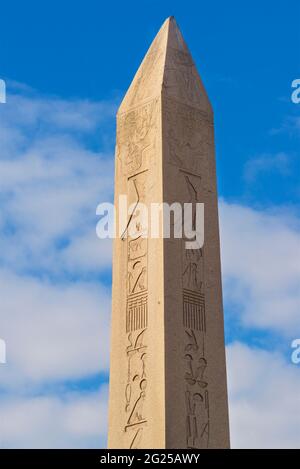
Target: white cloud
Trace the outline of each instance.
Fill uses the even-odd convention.
[[[6,267],[21,272],[25,269],[42,269],[53,274],[66,271],[77,266],[81,251],[82,269],[86,272],[91,268],[99,271],[110,266],[110,258],[107,252],[107,243],[98,242],[95,232],[96,220],[95,210],[99,202],[112,200],[113,162],[112,154],[107,155],[92,149],[80,136],[92,131],[101,134],[101,124],[104,119],[108,120],[114,109],[111,103],[95,103],[83,101],[65,101],[57,99],[11,95],[8,103],[0,108],[0,137],[2,137],[0,155],[0,237],[1,247],[0,260]],[[91,256],[91,249],[96,248],[97,255]],[[71,261],[70,255],[81,245]]]
[[[64,285],[47,283],[37,279],[23,278],[7,272],[0,271],[1,297],[0,301],[1,319],[1,337],[6,340],[7,352],[7,364],[1,368],[0,379],[0,388],[17,388],[22,385],[40,386],[48,382],[86,377],[92,374],[108,371],[108,352],[110,305],[110,292],[100,285],[84,282]]]
[[[107,239],[99,240],[95,235],[94,231],[87,230],[86,234],[83,232],[81,236],[74,235],[69,245],[64,250],[62,254],[62,261],[63,263],[69,271],[78,272],[96,272],[106,268],[111,265],[112,259],[112,239]]]
[[[0,447],[88,447],[105,445],[107,391],[80,391],[80,381],[108,371],[110,290],[99,281],[99,274],[109,268],[111,263],[111,242],[97,240],[95,229],[97,220],[95,212],[98,202],[110,200],[112,196],[113,162],[112,154],[104,154],[99,148],[104,127],[116,109],[112,102],[95,103],[84,101],[42,97],[28,88],[19,86],[15,95],[10,91],[8,103],[0,108],[0,292],[0,337],[5,339],[7,348],[7,364],[0,367]],[[78,393],[71,392],[67,381],[77,382]],[[99,135],[97,142],[90,133]]]
[[[281,211],[260,211],[236,204],[229,204],[224,201],[220,205],[222,254],[222,262],[224,285],[224,294],[226,301],[235,303],[238,307],[239,318],[245,325],[274,330],[281,334],[288,335],[294,334],[295,330],[300,332],[300,241],[299,220],[295,217],[288,218],[282,215]]]
[[[107,386],[103,385],[99,391],[86,393],[71,392],[57,396],[51,394],[44,396],[16,398],[2,398],[0,402],[0,448],[78,448],[105,447],[106,443],[107,413]]]
[[[269,352],[258,349],[252,349],[244,344],[234,343],[227,347],[227,365],[230,411],[231,444],[232,448],[300,448],[300,435],[298,411],[300,407],[300,395],[298,391],[300,386],[300,368],[286,362],[280,354],[275,352]]]
[[[282,336],[282,341],[289,347],[290,338],[298,337],[300,332],[300,242],[299,219],[287,209],[257,210],[237,204],[230,204],[222,201],[220,205],[223,280],[225,302],[228,306],[226,312],[242,323],[245,328],[259,328],[269,333],[273,331]],[[297,390],[300,385],[300,369],[285,360],[279,352],[251,348],[245,344],[235,343],[227,346],[227,361],[232,448],[300,448],[300,434],[296,409],[300,408],[299,394]]]
[[[95,233],[96,220],[95,210],[99,202],[112,199],[113,157],[100,151],[98,144],[90,144],[88,135],[99,133],[115,109],[111,103],[95,103],[38,96],[33,90],[19,86],[19,92],[0,108],[0,244],[0,337],[6,339],[8,364],[0,368],[0,387],[3,393],[0,404],[0,438],[2,447],[89,447],[103,444],[106,425],[106,392],[84,391],[62,393],[60,386],[68,380],[78,380],[108,370],[108,354],[110,291],[95,277],[111,267],[111,242],[97,240]],[[299,220],[283,215],[281,211],[266,212],[221,202],[222,249],[225,299],[238,305],[239,317],[245,326],[274,330],[289,335],[300,329],[300,296],[299,292],[300,270],[300,249]],[[240,344],[229,346],[229,379],[233,446],[260,445],[297,445],[295,423],[289,402],[300,404],[293,399],[292,388],[299,384],[295,369],[287,366],[279,355],[250,349]],[[49,383],[57,389],[56,394],[38,395]],[[292,426],[288,427],[287,418],[291,418]],[[274,425],[271,429],[272,414]]]

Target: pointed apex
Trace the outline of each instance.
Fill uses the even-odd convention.
[[[119,108],[119,113],[125,112],[142,103],[158,96],[171,97],[184,103],[202,110],[211,113],[212,111],[207,95],[190,53],[174,17],[170,16],[164,22],[152,43],[139,68]]]
[[[167,20],[169,29],[168,34],[168,48],[171,47],[175,48],[184,52],[188,53],[188,49],[186,45],[180,30],[178,26],[174,16],[170,16]]]
[[[164,75],[162,91],[163,96],[167,97],[171,97],[183,103],[201,110],[212,115],[212,109],[202,81],[199,75],[187,45],[178,26],[174,17],[170,17],[168,23],[168,36],[166,54],[164,68]]]
[[[118,113],[125,112],[148,99],[159,95],[162,87],[164,67],[167,45],[169,17],[165,21],[154,39],[134,77],[134,78],[120,106]]]

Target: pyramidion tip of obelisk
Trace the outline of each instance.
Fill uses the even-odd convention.
[[[183,103],[210,113],[212,113],[212,109],[203,84],[186,43],[178,26],[174,16],[169,16],[164,22],[150,46],[129,87],[119,108],[118,113],[126,112],[139,105],[161,95],[175,99]]]

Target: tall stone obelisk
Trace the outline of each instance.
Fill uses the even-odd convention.
[[[191,56],[173,17],[165,21],[140,66],[118,110],[115,179],[115,203],[118,209],[119,195],[128,195],[128,204],[134,207],[122,236],[114,240],[113,267],[113,288],[108,447],[114,448],[229,448],[229,432],[220,259],[219,234],[212,108]],[[139,204],[144,203],[147,207],[152,203],[204,203],[204,215],[205,241],[202,249],[186,249],[185,239],[140,236],[138,225],[134,236],[130,234],[130,225],[135,223]]]

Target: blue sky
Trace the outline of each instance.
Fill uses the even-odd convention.
[[[148,47],[164,19],[171,14],[175,15],[200,71],[215,109],[217,133],[217,143],[222,142],[222,158],[220,150],[218,159],[219,175],[227,175],[219,180],[219,194],[229,197],[241,196],[244,191],[240,176],[246,159],[263,152],[295,150],[295,142],[281,135],[270,135],[270,130],[281,128],[285,117],[298,114],[290,99],[290,82],[300,74],[299,55],[299,1],[277,2],[213,2],[191,1],[184,2],[148,0],[110,3],[94,1],[80,2],[37,2],[29,0],[25,3],[7,2],[1,6],[2,25],[0,33],[1,45],[1,72],[5,77],[29,84],[42,93],[53,94],[69,98],[100,100],[122,96]],[[285,202],[285,190],[277,191],[278,202]],[[267,199],[271,194],[260,194]]]
[[[221,225],[223,278],[232,442],[233,446],[299,446],[300,435],[294,409],[300,406],[295,390],[300,384],[300,367],[291,363],[290,341],[300,336],[300,209],[300,106],[291,102],[291,82],[300,76],[299,2],[186,1],[70,2],[28,2],[1,3],[0,56],[0,77],[7,81],[7,105],[0,104],[0,243],[0,276],[1,280],[0,335],[8,344],[8,364],[0,368],[0,445],[5,447],[56,446],[95,447],[105,445],[107,396],[111,258],[110,244],[95,239],[96,205],[112,198],[115,112],[142,58],[165,18],[174,14],[187,42],[214,107]],[[55,413],[59,429],[53,427],[52,417]]]
[[[292,126],[291,120],[299,115],[299,111],[291,101],[291,80],[300,75],[299,46],[300,41],[299,20],[299,2],[290,0],[286,2],[214,2],[190,1],[186,2],[145,0],[113,3],[93,1],[81,2],[39,2],[30,0],[25,3],[13,2],[2,4],[1,9],[2,22],[0,34],[1,46],[1,72],[4,77],[28,84],[42,93],[58,95],[67,98],[78,98],[95,100],[120,99],[127,88],[144,54],[164,19],[171,14],[175,15],[202,76],[215,111],[218,155],[219,195],[232,198],[238,197],[254,203],[285,203],[293,199],[296,181],[295,175],[285,184],[275,176],[274,185],[267,180],[259,183],[254,196],[252,189],[244,185],[241,175],[246,161],[260,154],[287,152],[296,153],[298,141],[297,136],[278,131],[285,126]],[[299,159],[295,163],[294,174],[299,167]],[[107,143],[111,148],[112,143],[109,137]]]

